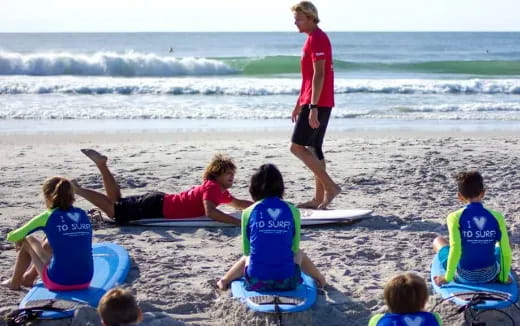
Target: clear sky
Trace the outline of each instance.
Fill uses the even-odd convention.
[[[297,1],[279,0],[160,0],[0,0],[0,32],[136,32],[159,31],[165,32],[188,31],[295,31],[292,15],[289,8]],[[318,9],[322,22],[320,26],[327,31],[520,31],[520,0],[320,0],[314,2]]]

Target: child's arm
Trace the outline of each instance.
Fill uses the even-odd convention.
[[[7,241],[12,242],[18,242],[24,239],[28,235],[34,232],[44,228],[50,215],[51,215],[54,210],[47,210],[39,215],[33,218],[28,222],[21,227],[15,230],[8,233],[7,237]]]
[[[459,220],[463,210],[459,210],[448,215],[447,219],[447,223],[449,234],[450,249],[446,268],[445,279],[447,282],[451,282],[454,278],[455,272],[461,257],[462,252],[461,245],[461,238],[459,226]]]
[[[242,209],[241,210],[246,208],[253,204],[253,202],[248,200],[243,200],[235,198],[233,198],[231,202],[228,204],[230,205],[234,208],[238,209]]]
[[[245,256],[249,256],[250,254],[250,244],[248,230],[249,215],[250,215],[252,208],[251,206],[250,208],[243,211],[242,214],[241,218],[242,222],[241,227],[242,242],[242,246],[243,252]]]
[[[206,216],[207,216],[214,220],[221,222],[235,225],[239,226],[241,225],[241,221],[223,212],[218,209],[216,204],[213,202],[209,200],[203,200],[203,203]]]
[[[292,212],[295,226],[295,234],[293,238],[292,247],[292,252],[296,254],[299,250],[300,239],[301,229],[301,215],[299,209],[294,206],[295,205],[289,204],[288,204]]]
[[[433,313],[433,314],[435,317],[438,323],[438,326],[442,326],[442,321],[440,315],[437,313]]]
[[[377,326],[378,322],[384,317],[384,314],[377,314],[373,316],[372,316],[369,322],[368,326]]]
[[[501,237],[499,242],[500,250],[500,268],[499,281],[503,283],[509,283],[509,275],[511,267],[512,256],[509,239],[507,231],[505,224],[505,219],[502,214],[498,213],[499,212],[492,211],[492,213],[498,222],[501,234]]]

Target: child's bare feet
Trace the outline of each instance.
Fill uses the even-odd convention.
[[[0,284],[5,287],[9,288],[11,290],[20,290],[20,285],[16,286],[13,285],[10,278],[6,280],[2,281]]]
[[[87,156],[89,158],[95,163],[98,165],[101,164],[106,164],[107,160],[107,157],[92,149],[81,149],[81,152]]]
[[[21,281],[21,285],[27,287],[32,287],[37,276],[38,276],[37,272],[35,268],[31,268],[30,270],[25,273],[24,274]]]
[[[224,278],[220,279],[217,283],[217,286],[219,290],[223,290],[221,291],[227,290],[228,287],[230,282],[226,280]]]
[[[318,288],[323,289],[327,284],[326,279],[325,281],[325,277],[321,276],[319,278],[315,278],[315,280],[317,284]]]

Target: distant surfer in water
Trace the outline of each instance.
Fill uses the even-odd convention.
[[[173,47],[170,47],[169,49],[169,53],[173,53]]]
[[[309,34],[304,45],[301,60],[302,84],[299,96],[292,113],[292,121],[296,123],[292,136],[290,150],[296,156],[314,173],[316,190],[314,197],[309,201],[297,205],[301,208],[325,209],[337,195],[341,192],[341,188],[331,179],[326,170],[324,155],[322,151],[322,145],[332,108],[334,104],[334,92],[332,50],[328,37],[318,26],[319,20],[316,7],[310,2],[302,1],[291,8],[294,14],[295,24],[300,32]]]
[[[240,225],[241,221],[221,211],[216,207],[222,204],[228,204],[237,209],[243,209],[251,205],[252,201],[236,199],[227,191],[233,184],[236,167],[231,159],[220,154],[216,155],[204,171],[203,181],[201,185],[193,187],[189,190],[178,194],[167,194],[160,192],[151,192],[136,196],[122,197],[120,188],[107,165],[108,158],[92,149],[81,149],[83,153],[95,163],[101,173],[106,194],[82,187],[76,180],[71,180],[75,193],[84,198],[99,208],[109,217],[117,223],[122,225],[126,224],[131,220],[150,218],[164,218],[171,219],[190,218],[205,216],[217,221],[236,225]]]

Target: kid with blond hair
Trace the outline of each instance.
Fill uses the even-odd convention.
[[[81,209],[73,206],[74,195],[71,183],[63,177],[53,177],[46,180],[43,185],[43,192],[47,209],[43,212],[18,229],[8,233],[7,240],[16,243],[17,257],[13,272],[12,277],[3,284],[14,290],[19,290],[21,285],[32,286],[36,276],[40,276],[46,288],[53,291],[59,291],[78,290],[88,288],[93,274],[92,239],[92,231],[89,219],[85,212]],[[46,241],[40,241],[31,234],[41,229],[46,235]]]

